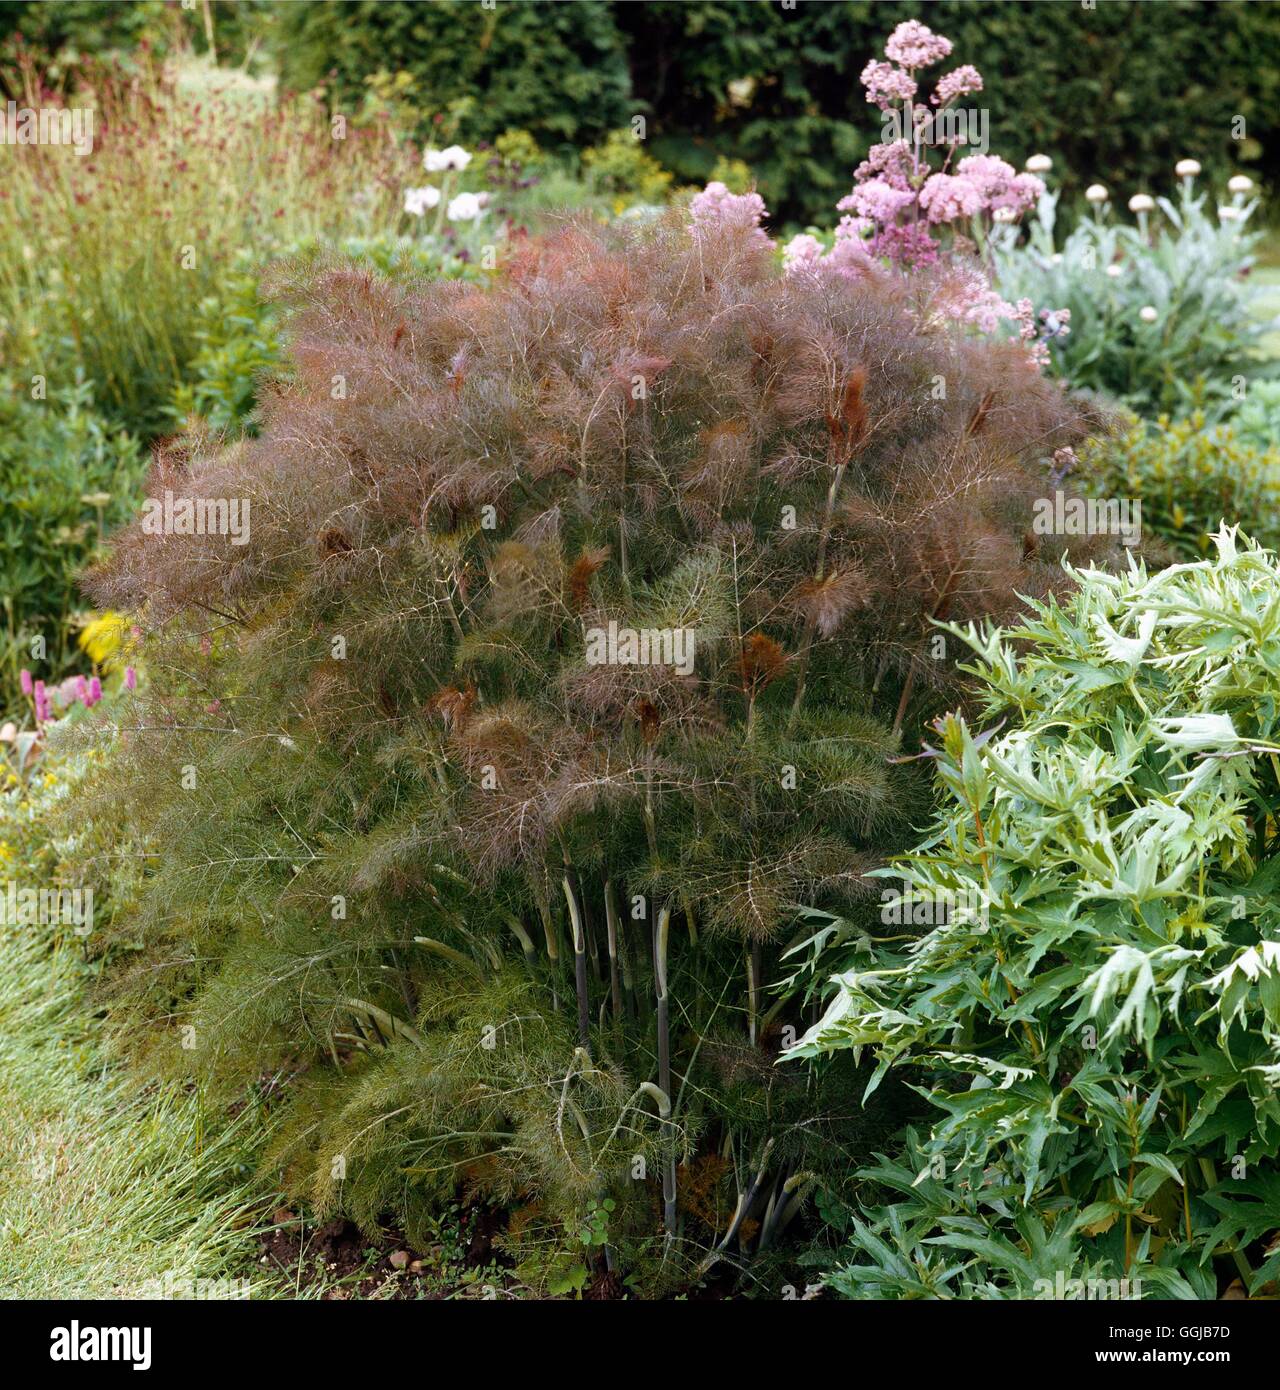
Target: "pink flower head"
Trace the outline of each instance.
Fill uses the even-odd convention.
[[[884,111],[892,101],[908,101],[916,95],[917,85],[909,74],[887,63],[872,59],[866,64],[860,75],[860,81],[867,90],[867,101],[876,104]]]
[[[893,187],[910,192],[910,178],[913,172],[913,162],[912,151],[904,139],[891,142],[878,144],[871,147],[865,160],[857,166],[854,176],[855,183],[861,183],[878,176]],[[846,198],[836,205],[842,212],[851,210],[850,198]]]
[[[991,210],[1006,207],[1019,214],[1030,208],[1045,191],[1045,184],[1034,175],[1017,173],[1005,160],[993,155],[971,155],[959,161],[957,172],[973,181],[981,190],[985,204]]]
[[[928,178],[920,194],[920,206],[926,212],[931,223],[951,222],[958,218],[975,216],[984,207],[982,188],[970,178],[940,173],[935,173]]]
[[[930,235],[926,224],[915,223],[903,226],[891,225],[883,227],[868,245],[867,250],[874,256],[887,258],[890,262],[905,268],[918,268],[932,265],[938,262],[939,245]]]
[[[789,276],[815,267],[824,254],[822,244],[810,234],[798,234],[785,244],[782,251],[784,269]]]
[[[82,703],[89,704],[90,700],[88,683],[85,677],[83,675],[75,677],[75,698],[79,699]]]
[[[99,677],[94,675],[89,682],[88,697],[86,702],[90,707],[103,699],[103,692],[101,682]]]
[[[886,43],[885,51],[888,58],[905,68],[912,69],[929,66],[950,55],[952,48],[951,41],[935,33],[919,21],[909,20],[898,24]]]
[[[976,68],[970,65],[964,65],[946,74],[938,81],[936,89],[931,98],[933,104],[943,106],[961,96],[982,91],[984,86],[983,78]]]
[[[914,201],[914,195],[908,190],[896,188],[884,179],[872,178],[856,186],[848,196],[838,205],[841,210],[850,210],[879,224],[884,225],[892,222],[900,212]]]
[[[850,241],[861,243],[866,237],[874,232],[874,224],[864,218],[855,216],[845,215],[840,218],[834,233],[837,242],[844,241]]]
[[[847,279],[859,278],[873,272],[876,268],[870,252],[870,244],[864,240],[861,234],[841,236],[838,229],[836,239],[831,249],[823,259],[822,266],[825,270]],[[843,219],[842,222],[851,222],[855,219]]]
[[[30,671],[24,668],[20,672],[20,686],[23,694],[29,697],[33,694],[33,683]]]
[[[690,201],[690,213],[695,235],[722,227],[752,231],[754,238],[767,247],[773,244],[759,224],[768,211],[759,193],[752,192],[740,195],[732,194],[723,182],[712,181]]]
[[[131,666],[126,666],[124,674],[124,685],[125,689],[132,691],[136,689],[137,681],[136,670]]]

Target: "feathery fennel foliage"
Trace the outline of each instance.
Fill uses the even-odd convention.
[[[576,228],[520,251],[488,287],[394,285],[345,267],[293,285],[292,370],[262,405],[261,437],[220,449],[194,440],[158,460],[153,491],[252,501],[250,539],[125,532],[93,588],[138,617],[151,679],[82,813],[118,825],[121,847],[145,846],[149,874],[137,909],[111,933],[108,983],[121,1029],[161,1065],[196,1066],[234,1090],[266,1068],[293,1070],[279,1153],[294,1183],[324,1208],[418,1223],[438,1195],[458,1187],[511,1211],[509,1241],[534,1284],[563,1268],[587,1213],[608,1211],[602,1272],[661,1255],[665,1276],[774,1253],[805,1199],[820,1186],[843,1189],[879,1123],[850,1107],[851,1058],[819,1080],[772,1064],[806,1020],[766,986],[806,900],[842,910],[869,891],[861,873],[904,839],[920,780],[891,762],[901,726],[955,676],[930,646],[930,617],[977,618],[1054,584],[1054,554],[1023,543],[1046,456],[1085,438],[1097,417],[1030,368],[1019,349],[922,328],[901,282],[788,280],[749,229],[692,230],[673,221],[629,233]],[[690,664],[591,659],[589,643],[608,628],[694,634]]]
[[[1273,555],[1224,527],[1213,558],[1149,574],[1136,562],[1127,575],[1084,570],[1069,600],[1038,603],[1028,621],[1007,631],[952,628],[976,651],[986,732],[976,736],[959,716],[940,721],[936,763],[946,801],[927,840],[891,869],[922,900],[984,904],[952,914],[903,950],[866,944],[792,1057],[867,1052],[877,1062],[871,1085],[906,1071],[935,1108],[928,1134],[908,1133],[902,1159],[883,1158],[863,1174],[891,1203],[853,1218],[848,1263],[829,1280],[846,1294],[882,1297],[1063,1296],[1064,1280],[1130,1281],[1130,1296],[1215,1297],[1219,1279],[1238,1275],[1255,1294],[1280,1277],[1280,926],[1280,566]]]

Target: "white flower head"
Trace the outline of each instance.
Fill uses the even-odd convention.
[[[1156,322],[1159,316],[1156,308],[1150,305],[1146,305],[1139,309],[1139,317],[1145,323],[1152,323]]]
[[[1027,159],[1024,166],[1027,171],[1034,174],[1039,174],[1047,172],[1052,168],[1053,161],[1048,155],[1041,153],[1035,153]]]
[[[473,221],[481,215],[488,199],[486,194],[465,192],[457,195],[448,202],[447,215],[450,221]]]
[[[1218,207],[1218,215],[1220,220],[1225,221],[1234,221],[1239,219],[1241,215],[1240,209],[1227,205],[1222,205]]]
[[[1234,194],[1247,194],[1253,187],[1253,180],[1245,175],[1240,174],[1232,177],[1228,182],[1228,190]]]
[[[1119,263],[1111,263],[1106,268],[1105,272],[1107,276],[1114,279],[1120,277],[1123,273],[1123,266]]]
[[[427,210],[438,205],[441,195],[439,189],[431,185],[427,185],[419,188],[409,188],[405,190],[404,201],[404,211],[411,215],[420,217],[424,215]]]
[[[1149,195],[1139,193],[1130,198],[1128,205],[1130,211],[1135,213],[1145,213],[1153,211],[1155,207],[1154,199]]]
[[[1089,186],[1085,192],[1085,199],[1091,203],[1098,204],[1106,201],[1109,195],[1106,187],[1098,182]]]
[[[1000,207],[995,209],[992,215],[995,222],[1001,224],[1008,224],[1014,222],[1017,216],[1016,211],[1010,207]]]
[[[424,166],[428,172],[442,172],[451,170],[462,171],[469,165],[473,156],[461,146],[454,145],[441,150],[428,150],[424,157]]]
[[[1193,159],[1181,159],[1175,166],[1175,174],[1182,178],[1193,178],[1201,174],[1201,166],[1199,162]]]

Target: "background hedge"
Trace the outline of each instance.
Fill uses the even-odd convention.
[[[481,95],[463,116],[463,137],[489,139],[509,127],[526,128],[545,145],[590,144],[637,113],[647,116],[652,152],[686,182],[703,180],[719,155],[748,162],[768,203],[789,220],[827,220],[833,199],[847,191],[853,165],[878,135],[878,113],[866,103],[857,75],[899,20],[917,16],[956,43],[952,63],[974,63],[986,76],[992,148],[1018,162],[1037,150],[1050,151],[1069,187],[1101,179],[1119,190],[1168,187],[1173,161],[1187,155],[1224,169],[1237,163],[1265,182],[1276,182],[1280,87],[1280,5],[1176,0],[1142,4],[1100,0],[1093,11],[1074,3],[982,3],[850,0],[822,4],[801,0],[793,11],[769,0],[650,0],[646,3],[499,1],[492,12],[469,0],[290,4],[282,10],[281,74],[288,85],[309,88],[330,73],[339,97],[356,101],[377,69],[411,73],[415,99],[430,111],[473,91]],[[1244,116],[1246,140],[1232,140],[1231,121]]]
[[[1099,0],[1091,11],[1075,1],[963,3],[959,0],[800,0],[792,11],[771,0],[651,0],[647,2],[501,0],[489,11],[473,0],[359,0],[274,4],[259,0],[218,0],[213,11],[219,51],[235,58],[251,49],[275,60],[285,86],[302,90],[328,83],[337,101],[353,109],[365,99],[373,74],[402,72],[413,80],[402,92],[425,119],[457,102],[457,138],[476,142],[521,127],[551,149],[588,146],[638,113],[647,116],[651,151],[685,183],[704,180],[718,156],[748,162],[769,205],[787,221],[828,220],[832,201],[847,190],[853,165],[878,134],[878,113],[865,102],[857,74],[899,20],[916,16],[955,41],[954,63],[974,63],[987,76],[992,148],[1017,162],[1038,149],[1052,153],[1069,191],[1100,178],[1120,192],[1168,187],[1173,160],[1188,155],[1220,170],[1238,164],[1267,184],[1277,183],[1280,110],[1280,5],[1196,0]],[[145,37],[161,52],[180,22],[203,47],[201,16],[150,0],[115,6],[91,0],[21,5],[0,0],[0,56],[17,33],[46,52],[100,52]],[[1243,116],[1246,139],[1232,139],[1233,118]]]

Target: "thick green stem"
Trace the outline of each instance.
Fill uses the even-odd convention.
[[[667,955],[671,910],[665,905],[660,912],[654,926],[654,963],[657,1012],[658,1087],[667,1096],[671,1095],[671,1074],[667,972]],[[664,1234],[668,1245],[674,1240],[677,1213],[676,1170],[674,1143],[674,1122],[669,1115],[662,1122],[664,1145],[667,1151],[664,1156],[662,1178],[664,1206]]]
[[[619,963],[619,922],[612,880],[606,880],[604,887],[608,955],[609,959],[610,989],[613,1013],[615,1021],[622,1021],[623,1009]]]
[[[538,908],[543,927],[544,937],[550,969],[553,1010],[558,1013],[560,1007],[557,984],[559,973],[559,956],[557,935],[549,904],[544,894],[540,894],[538,900]]]
[[[575,966],[575,981],[577,996],[579,1042],[584,1052],[590,1057],[590,1009],[585,930],[575,871],[567,864],[562,881],[571,921]]]

